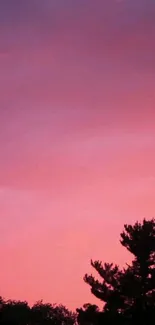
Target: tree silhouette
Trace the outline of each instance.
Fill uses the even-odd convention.
[[[54,305],[48,304],[50,303],[45,304],[41,301],[39,301],[32,307],[31,311],[32,323],[35,325],[49,324],[50,325],[73,325],[75,321],[75,317],[74,313],[70,312],[65,306],[61,305],[57,305],[53,304]]]
[[[77,308],[77,314],[70,311],[63,305],[50,304],[39,301],[30,307],[26,301],[22,301],[10,300],[6,301],[0,296],[0,325],[74,325],[77,321],[79,325],[111,325],[115,324],[124,325],[150,325],[155,324],[155,219],[149,220],[144,219],[142,223],[137,222],[133,225],[125,225],[123,231],[120,236],[120,244],[124,247],[132,254],[133,258],[132,263],[121,270],[118,265],[106,263],[103,264],[99,261],[91,261],[91,265],[95,269],[102,280],[100,281],[94,278],[94,276],[86,274],[83,279],[90,287],[93,294],[103,302],[103,309],[101,312],[96,305],[86,304],[81,308]]]
[[[0,325],[73,325],[75,322],[75,314],[68,310],[65,306],[61,305],[52,304],[45,304],[41,301],[38,302],[31,307],[30,308],[27,302],[15,301],[14,300],[4,301],[1,297],[0,302]]]
[[[83,308],[77,308],[76,310],[78,314],[77,317],[77,321],[80,325],[93,324],[97,324],[98,322],[99,309],[98,306],[87,303],[83,305]]]
[[[26,325],[29,323],[30,317],[30,307],[29,307],[27,302],[24,301],[24,302],[19,301],[11,300],[6,301],[2,300],[0,312],[0,324],[7,325]]]
[[[111,315],[111,319],[115,319],[119,317],[123,322],[142,325],[149,321],[155,320],[155,219],[149,220],[144,219],[142,223],[137,222],[133,225],[125,225],[124,230],[121,234],[120,242],[133,256],[133,260],[131,264],[121,270],[117,265],[105,263],[103,264],[99,261],[91,261],[91,265],[97,272],[102,279],[101,283],[91,275],[85,275],[84,280],[91,288],[91,292],[98,298],[104,302],[103,311]]]

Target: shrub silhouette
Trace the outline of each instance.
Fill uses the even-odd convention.
[[[75,322],[75,314],[68,310],[65,306],[61,305],[49,304],[45,304],[41,301],[38,302],[31,307],[29,307],[27,302],[16,301],[10,300],[5,302],[1,297],[0,302],[0,324],[3,325],[73,325]]]

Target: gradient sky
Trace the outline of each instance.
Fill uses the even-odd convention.
[[[7,298],[26,299],[31,303],[39,299],[51,302],[61,302],[72,309],[86,302],[99,302],[91,296],[88,286],[83,282],[83,274],[91,272],[90,258],[116,262],[122,264],[129,258],[119,244],[119,234],[125,224],[146,217],[155,217],[155,25],[155,0],[146,0],[0,0],[0,172],[0,251],[1,269],[0,294]]]

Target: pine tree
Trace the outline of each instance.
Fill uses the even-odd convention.
[[[132,264],[121,270],[117,265],[105,263],[98,261],[91,261],[91,265],[97,272],[102,279],[102,281],[97,280],[91,275],[85,275],[84,280],[91,288],[91,292],[104,303],[104,312],[107,312],[114,318],[119,315],[133,324],[146,324],[146,321],[155,319],[155,219],[149,220],[144,219],[142,223],[137,222],[133,225],[125,225],[124,230],[121,234],[120,242],[133,256]]]

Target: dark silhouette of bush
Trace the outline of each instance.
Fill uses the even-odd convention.
[[[75,314],[68,310],[65,306],[61,305],[52,304],[45,304],[41,301],[38,302],[31,307],[29,306],[27,302],[15,301],[14,300],[4,301],[1,297],[0,302],[0,324],[3,325],[73,325],[76,319]]]
[[[146,325],[149,321],[149,324],[155,323],[155,219],[149,220],[144,219],[142,223],[137,222],[133,225],[125,225],[124,230],[121,234],[120,242],[133,256],[133,262],[125,268],[121,269],[117,265],[106,263],[103,264],[99,261],[91,261],[91,265],[97,272],[102,279],[102,281],[98,281],[91,275],[86,274],[84,277],[84,281],[89,285],[93,294],[103,302],[103,311],[99,320],[103,320],[99,323],[111,324],[114,322],[120,324],[127,324]],[[89,323],[97,324],[96,323],[100,313],[98,310],[94,310],[92,317],[91,315],[93,308],[89,307],[90,308],[77,309],[78,315],[78,322],[82,325],[84,318],[88,321],[89,319],[93,320]]]
[[[2,299],[1,299],[0,318],[0,323],[4,325],[26,325],[29,323],[30,315],[30,307],[29,307],[27,302],[24,302],[12,300],[5,301]]]
[[[68,310],[65,306],[61,305],[57,305],[53,304],[54,305],[48,304],[50,303],[45,304],[41,301],[39,301],[31,308],[31,312],[32,322],[34,325],[40,325],[44,324],[55,325],[73,325],[75,321],[75,314]]]

